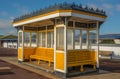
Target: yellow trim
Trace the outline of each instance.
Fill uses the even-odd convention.
[[[22,59],[22,48],[18,48],[18,59]]]
[[[63,53],[59,52],[61,53],[57,52],[56,53],[56,69],[64,70],[64,51]]]
[[[45,30],[42,30],[38,31],[39,33],[46,32],[46,28]],[[47,30],[47,32],[53,32],[54,30],[52,28],[51,30]]]
[[[28,30],[24,30],[24,32],[28,32],[37,33],[37,31]]]
[[[29,18],[19,21],[15,22],[12,23],[15,24],[23,22],[34,19],[39,18],[50,15],[51,14],[53,14],[63,12],[74,12],[75,13],[88,15],[102,18],[106,18],[106,16],[99,15],[86,12],[79,11],[73,10],[58,10],[51,12],[40,15]]]

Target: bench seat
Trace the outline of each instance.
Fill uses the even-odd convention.
[[[39,65],[41,60],[44,61],[48,61],[49,65],[48,63],[49,68],[51,66],[51,62],[54,62],[54,49],[52,48],[36,48],[35,54],[31,55],[30,57],[30,61],[31,63],[31,59],[36,59],[38,62]]]
[[[96,62],[93,57],[94,57],[93,54],[94,53],[96,52],[92,52],[88,50],[89,51],[85,50],[86,51],[82,50],[75,50],[77,51],[73,50],[69,50],[68,53],[68,67],[71,67],[80,66],[80,71],[83,72],[84,70],[83,66],[86,65],[93,65],[93,69],[96,69]],[[91,55],[91,53],[92,53],[92,54]]]

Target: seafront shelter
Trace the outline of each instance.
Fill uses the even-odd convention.
[[[107,16],[106,17],[105,11],[97,9],[90,8],[86,6],[87,7],[82,7],[82,5],[77,5],[73,3],[74,4],[61,3],[63,4],[56,4],[47,8],[38,10],[31,13],[29,13],[14,19],[13,24],[14,27],[17,28],[18,32],[18,61],[23,62],[27,60],[29,60],[29,62],[34,62],[36,59],[37,63],[35,64],[40,64],[45,61],[49,68],[50,66],[51,68],[51,63],[54,64],[54,72],[57,74],[64,74],[64,76],[66,76],[73,72],[78,72],[83,73],[91,70],[92,71],[97,71],[99,68],[99,57],[98,59],[99,51],[99,33],[100,25],[104,23]],[[96,42],[97,48],[95,49],[91,49],[90,44],[91,46],[90,39],[90,32],[95,32],[96,34]],[[86,34],[86,42],[84,45],[86,46],[84,49],[83,44],[83,40],[82,39],[85,32]],[[75,38],[77,34],[78,38]]]

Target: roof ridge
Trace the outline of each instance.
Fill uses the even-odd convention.
[[[40,9],[27,14],[25,14],[21,16],[19,16],[19,17],[14,19],[13,22],[15,22],[28,18],[39,15],[50,12],[56,10],[63,9],[67,10],[65,9],[74,10],[75,10],[87,12],[101,15],[106,16],[106,12],[103,10],[97,9],[99,8],[95,9],[87,6],[83,7],[82,4],[80,4],[78,5],[73,2],[74,3],[70,3],[64,2],[62,3],[60,3],[56,4],[56,3],[53,5],[51,5],[43,9]]]

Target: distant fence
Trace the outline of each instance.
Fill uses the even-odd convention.
[[[120,59],[120,44],[99,44],[99,47],[100,51],[112,51],[112,56],[117,57],[119,57]],[[93,43],[90,47],[90,49],[97,49],[97,46],[94,44]],[[82,47],[84,49],[86,49],[86,45],[84,43]],[[79,49],[81,47],[78,45],[76,45],[76,49]]]
[[[9,48],[0,48],[0,56],[17,56],[17,49]]]
[[[101,51],[113,51],[113,56],[119,56],[120,58],[120,44],[100,44],[99,47]],[[95,47],[97,46],[92,46]]]

